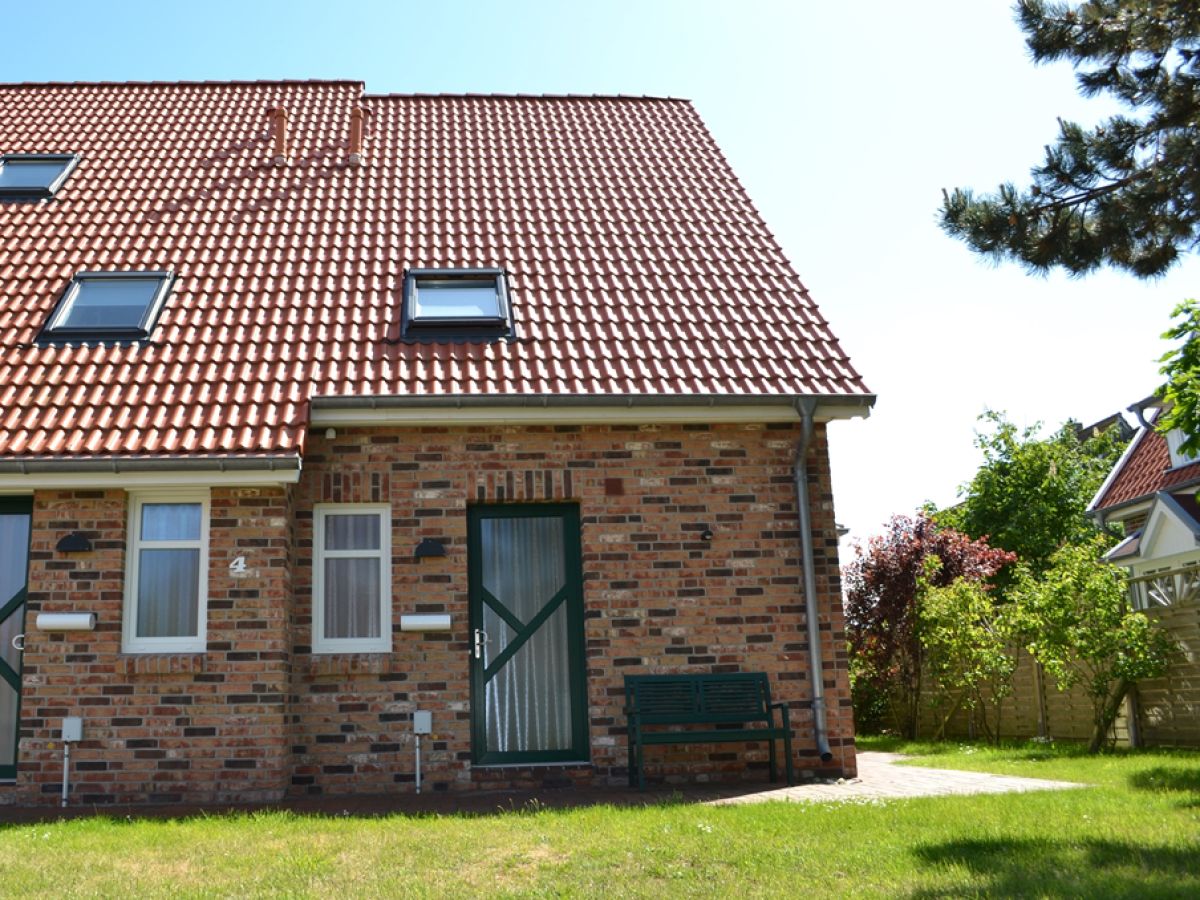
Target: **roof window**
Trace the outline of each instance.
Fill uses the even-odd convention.
[[[42,335],[51,339],[138,339],[148,337],[173,281],[173,273],[162,271],[145,272],[82,272],[75,275],[64,292]]]
[[[9,154],[0,156],[0,198],[31,199],[43,199],[52,197],[69,175],[78,162],[78,156],[59,154]]]
[[[450,337],[461,338],[505,336],[512,331],[505,273],[498,269],[411,269],[406,274],[404,288],[404,334],[409,337]]]

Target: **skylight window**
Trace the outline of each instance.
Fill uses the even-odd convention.
[[[416,269],[408,271],[405,281],[405,333],[412,336],[488,337],[508,334],[511,330],[509,307],[504,271],[495,269]]]
[[[169,291],[173,277],[171,272],[79,272],[69,284],[43,333],[47,338],[104,339],[137,339],[147,337]]]
[[[10,154],[0,157],[0,198],[41,199],[52,197],[79,161],[76,155]]]

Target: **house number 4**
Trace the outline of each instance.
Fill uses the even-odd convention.
[[[244,556],[239,556],[230,561],[229,568],[231,575],[236,576],[244,576],[248,571],[246,561]]]

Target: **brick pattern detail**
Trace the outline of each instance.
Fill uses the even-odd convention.
[[[120,652],[128,501],[125,491],[39,491],[34,504],[18,780],[15,788],[0,794],[21,803],[55,802],[61,787],[61,719],[72,714],[84,717],[84,740],[72,751],[74,802],[96,803],[265,800],[279,798],[291,768],[283,715],[291,666],[288,616],[291,588],[289,499],[283,489],[212,489],[207,654],[127,655]],[[96,612],[97,630],[89,633],[44,633],[32,626],[38,611]],[[64,531],[81,530],[94,542],[90,554],[61,554],[54,547]],[[248,561],[245,575],[234,575],[228,565],[239,555]]]
[[[344,429],[332,441],[313,433],[299,485],[285,489],[212,489],[207,654],[123,655],[120,648],[128,500],[124,491],[44,491],[35,496],[28,622],[39,611],[91,611],[99,617],[95,633],[27,633],[19,781],[0,791],[0,802],[53,803],[60,787],[61,749],[57,742],[62,716],[83,715],[85,738],[74,753],[73,797],[78,803],[270,800],[285,794],[348,794],[410,790],[413,779],[412,710],[431,709],[435,733],[421,745],[427,790],[455,790],[623,782],[627,772],[621,677],[626,673],[727,670],[768,671],[775,695],[791,705],[799,771],[815,771],[799,541],[790,463],[799,431],[790,426],[691,426]],[[471,766],[465,511],[471,502],[549,502],[581,504],[591,765],[481,769]],[[389,654],[311,654],[313,506],[319,503],[390,502],[392,509],[393,652]],[[834,772],[855,773],[835,528],[824,429],[818,427],[809,456],[812,507]],[[767,746],[727,745],[652,748],[647,755],[649,778],[674,782],[764,777]],[[450,613],[453,630],[443,634],[401,633],[398,620],[404,613]],[[63,532],[87,533],[95,548],[88,554],[61,554],[53,548]],[[445,540],[447,556],[415,560],[411,552],[424,536]],[[229,569],[237,555],[248,563],[243,576]]]
[[[800,771],[819,768],[812,743],[800,553],[791,462],[799,431],[791,426],[695,426],[530,427],[386,430],[342,429],[332,441],[312,434],[297,498],[296,641],[292,717],[296,761],[293,793],[383,792],[413,782],[411,712],[419,708],[432,710],[435,735],[422,745],[424,779],[436,790],[624,781],[626,770],[622,678],[625,673],[727,670],[767,671],[779,698],[791,703]],[[471,768],[466,509],[470,502],[567,501],[582,504],[591,767]],[[311,535],[314,504],[384,501],[393,506],[393,654],[316,658],[308,652],[311,629]],[[835,528],[824,430],[819,428],[810,452],[810,488],[816,534],[815,568],[821,600],[833,769],[855,772]],[[762,744],[655,748],[648,752],[649,775],[673,781],[763,777],[768,749]],[[450,634],[414,635],[397,630],[402,613],[451,613]],[[414,560],[410,552],[424,536],[445,540],[447,556]],[[705,527],[715,532],[711,544],[699,538]]]

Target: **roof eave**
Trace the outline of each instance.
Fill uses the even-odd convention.
[[[71,488],[123,488],[194,485],[222,486],[283,485],[299,481],[302,460],[298,454],[265,454],[257,455],[58,457],[36,456],[0,459],[0,493],[26,492],[38,489]]]
[[[310,425],[317,426],[417,425],[426,424],[582,424],[664,422],[781,422],[800,421],[796,403],[801,399],[817,399],[816,419],[823,421],[868,417],[876,398],[871,394],[846,395],[628,394],[448,395],[320,395],[311,399]]]

